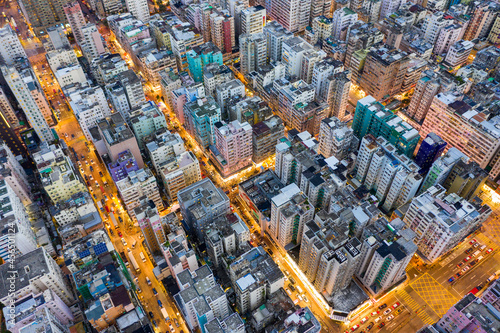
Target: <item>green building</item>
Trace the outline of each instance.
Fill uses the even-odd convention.
[[[409,124],[389,110],[383,105],[375,100],[372,96],[368,96],[358,101],[353,121],[352,128],[355,135],[361,140],[367,134],[371,134],[377,137],[382,136],[397,148],[399,153],[403,154],[411,158],[420,138],[419,132]]]

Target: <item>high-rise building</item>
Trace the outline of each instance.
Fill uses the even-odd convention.
[[[129,123],[134,133],[139,146],[141,149],[145,147],[146,142],[145,138],[150,135],[163,128],[167,128],[167,121],[163,112],[159,109],[155,103],[150,101],[145,103],[138,108],[133,110],[130,114],[130,119]]]
[[[247,122],[241,123],[236,120],[226,124],[219,122],[215,123],[214,130],[216,141],[214,150],[211,150],[211,156],[215,166],[220,170],[222,177],[227,177],[234,173],[251,165],[252,161],[252,128]]]
[[[4,77],[22,109],[29,123],[34,130],[41,141],[49,143],[54,140],[54,135],[48,124],[47,118],[51,120],[50,123],[53,123],[51,116],[51,112],[49,108],[42,89],[35,75],[29,67],[27,60],[25,58],[25,62],[17,63],[17,66],[1,66],[1,70]]]
[[[171,48],[176,58],[178,70],[181,71],[186,70],[188,66],[186,55],[189,50],[204,43],[203,37],[195,27],[195,26],[181,21],[174,16],[171,16],[166,20],[168,25],[167,28],[169,32]]]
[[[203,81],[205,89],[206,94],[210,96],[215,97],[216,88],[220,85],[225,82],[230,81],[235,77],[233,73],[228,66],[224,65],[220,65],[216,63],[211,63],[213,64],[208,64],[205,68],[203,76],[204,76]]]
[[[380,19],[383,19],[397,11],[405,2],[404,0],[383,0],[381,1],[380,12]]]
[[[241,63],[241,73],[246,74],[256,70],[263,66],[267,64],[267,43],[265,35],[262,33],[251,34],[253,35],[245,34],[239,36],[240,55]]]
[[[446,147],[447,143],[443,140],[437,135],[431,131],[427,136],[422,142],[417,153],[415,157],[415,163],[425,172],[429,169],[436,160],[436,159],[440,157]]]
[[[149,9],[148,5],[147,0],[126,0],[125,2],[127,7],[127,11],[131,13],[134,17],[141,21],[145,23],[149,21],[150,15]]]
[[[268,15],[279,23],[287,30],[293,33],[304,31],[307,26],[309,25],[311,9],[311,0],[271,0],[266,2],[266,7]]]
[[[75,1],[67,4],[63,6],[63,9],[74,36],[77,43],[81,47],[84,43],[84,38],[82,28],[86,23],[79,2]]]
[[[318,139],[319,141],[319,146],[318,153],[323,155],[326,158],[333,156],[339,160],[341,160],[347,157],[349,153],[354,152],[358,145],[359,141],[354,135],[353,130],[347,127],[346,123],[341,121],[335,117],[330,117],[332,118],[323,119],[320,126],[320,131]]]
[[[454,193],[447,195],[445,190],[441,185],[436,185],[414,199],[412,201],[403,219],[407,227],[415,232],[417,236],[415,240],[422,258],[426,261],[432,263],[452,249],[468,235],[476,229],[480,227],[484,221],[488,218],[492,211],[490,207],[486,205],[481,206],[476,203],[467,201]]]
[[[284,28],[276,21],[271,21],[263,28],[263,32],[266,37],[267,45],[267,55],[269,62],[274,62],[281,61],[282,55],[282,49],[283,41],[288,38],[293,37],[293,33],[290,32]]]
[[[124,205],[130,216],[134,219],[136,219],[135,212],[135,208],[141,206],[141,198],[145,196],[150,200],[154,202],[156,209],[163,210],[163,205],[156,179],[152,172],[148,168],[144,168],[137,171],[133,171],[128,173],[127,177],[117,182],[116,185],[118,191],[123,201]]]
[[[38,294],[50,289],[67,305],[70,306],[74,303],[73,293],[66,283],[65,278],[61,269],[53,258],[42,248],[38,249],[16,258],[16,262],[11,263],[15,266],[9,265],[4,265],[0,266],[0,273],[4,276],[9,276],[8,271],[16,271],[19,279],[16,283],[16,293],[11,293],[4,282],[0,288],[0,301],[5,304],[15,301],[31,294]],[[46,332],[46,329],[43,328],[40,330]]]
[[[4,262],[7,261],[14,263],[17,257],[28,253],[35,250],[37,247],[36,237],[24,205],[13,189],[5,179],[0,179],[0,195],[2,214],[0,217],[0,229],[11,231],[3,233],[0,237],[0,257]]]
[[[483,2],[475,1],[472,7],[473,9],[472,16],[469,21],[466,30],[464,34],[463,39],[467,41],[471,41],[479,37],[487,21],[491,21],[491,18],[495,18],[496,14],[490,7],[491,3],[489,2]]]
[[[327,91],[326,102],[329,104],[330,108],[329,116],[333,116],[338,118],[343,121],[348,120],[350,116],[347,110],[348,101],[349,97],[349,93],[351,85],[351,73],[349,70],[333,74],[327,78]]]
[[[484,170],[475,162],[466,163],[464,160],[459,160],[453,166],[450,172],[442,184],[442,186],[447,190],[447,194],[454,193],[467,200],[471,200],[480,194],[479,193],[488,178],[488,173]]]
[[[292,118],[293,114],[293,109],[298,105],[306,105],[314,100],[315,91],[313,86],[308,84],[301,80],[299,80],[291,84],[287,85],[278,91],[278,101],[279,105],[277,114],[284,122],[286,126],[290,126],[294,123]]]
[[[461,160],[466,164],[470,159],[466,156],[456,148],[452,147],[443,155],[437,158],[430,168],[425,178],[419,191],[419,195],[421,194],[431,187],[438,184],[442,185],[447,178],[456,163]]]
[[[250,7],[241,11],[240,18],[241,34],[247,34],[262,33],[266,22],[266,10],[263,6],[259,5],[258,6]]]
[[[214,44],[225,54],[231,54],[236,45],[235,32],[235,26],[234,17],[229,15],[228,11],[221,12],[215,12],[210,15],[210,25],[211,39]]]
[[[425,118],[435,96],[437,95],[441,88],[440,81],[432,76],[428,75],[424,73],[423,77],[417,82],[414,92],[407,110],[408,115],[416,121],[421,123]]]
[[[218,47],[211,42],[208,42],[195,47],[186,53],[187,63],[188,61],[188,67],[192,77],[196,82],[202,82],[204,77],[204,69],[208,64],[212,63],[216,63],[219,65],[223,65],[223,56],[221,52]]]
[[[252,129],[252,141],[253,151],[252,158],[253,162],[258,164],[275,154],[276,144],[279,138],[283,137],[284,133],[284,128],[283,121],[277,116],[273,116],[268,119],[255,124]]]
[[[382,208],[387,212],[406,203],[414,197],[423,179],[419,173],[420,169],[416,164],[407,157],[403,155],[397,155],[395,147],[382,137],[375,138],[373,135],[366,135],[361,142],[356,165],[357,172],[355,178],[368,189],[376,191],[375,195],[382,204]]]
[[[339,73],[343,71],[344,69],[343,63],[332,58],[328,57],[316,63],[314,67],[311,84],[315,87],[315,95],[317,100],[328,101],[328,95],[330,83],[330,79],[331,75]]]
[[[376,138],[380,136],[384,137],[387,141],[394,145],[399,153],[403,154],[409,157],[413,156],[413,153],[419,141],[420,137],[418,131],[386,108],[382,104],[378,102],[372,96],[368,96],[358,101],[352,126],[355,135],[361,139],[367,134],[371,134]]]
[[[336,10],[333,14],[332,21],[332,30],[331,35],[335,40],[342,39],[342,35],[347,35],[347,29],[353,25],[358,19],[358,15],[354,11],[347,7]]]
[[[86,191],[86,187],[79,177],[77,177],[71,161],[69,157],[65,155],[61,147],[53,145],[44,144],[40,149],[32,155],[34,161],[41,176],[42,186],[54,204],[63,201],[67,200],[73,195],[77,193]]]
[[[291,244],[300,244],[302,237],[304,225],[308,222],[312,221],[314,214],[314,207],[310,205],[305,194],[303,194],[294,182],[280,190],[280,193],[275,196],[271,199],[271,219],[269,223],[269,233],[281,248],[284,249]]]
[[[490,176],[492,179],[496,179],[500,173],[500,165],[497,152],[500,145],[500,131],[498,127],[500,123],[500,117],[497,116],[490,119],[482,110],[473,109],[471,105],[462,99],[463,96],[456,93],[448,92],[450,93],[439,93],[434,99],[428,113],[420,130],[421,136],[426,136],[432,131],[448,143],[448,147],[455,147],[467,156],[473,161],[477,162],[481,168],[491,167]]]
[[[186,151],[184,146],[184,142],[178,133],[172,134],[166,127],[155,132],[153,135],[149,137],[145,147],[148,155],[150,159],[157,174],[161,173],[163,161],[164,162]]]
[[[406,52],[392,49],[385,45],[371,51],[367,54],[363,71],[360,80],[360,86],[368,95],[372,95],[375,99],[380,100],[384,98],[391,97],[401,92],[401,88],[409,62],[409,58]]]
[[[191,228],[198,235],[199,239],[203,239],[203,233],[205,225],[209,223],[218,217],[224,216],[230,212],[230,202],[223,190],[216,187],[209,178],[205,178],[189,186],[178,192],[178,200],[183,217]]]
[[[450,47],[445,59],[445,63],[452,67],[460,66],[466,63],[469,56],[475,44],[471,41],[459,40]]]
[[[175,200],[177,197],[177,193],[184,188],[202,179],[199,162],[193,152],[187,151],[170,158],[163,162],[160,167],[160,172],[166,192],[171,200]]]
[[[381,242],[379,247],[374,251],[371,257],[367,268],[361,280],[366,287],[375,295],[380,294],[393,286],[397,283],[402,281],[406,276],[406,268],[417,250],[417,247],[414,242],[415,237],[415,233],[409,230],[401,230],[398,234],[399,238],[395,241],[391,240],[385,240]],[[372,236],[365,240],[366,244],[370,247],[370,242],[375,242],[375,237]]]
[[[48,52],[68,47],[70,48],[71,46],[68,40],[62,27],[58,26],[54,26],[47,29],[47,37],[43,41],[43,45],[46,51]]]
[[[0,179],[5,181],[8,184],[25,206],[29,206],[32,202],[31,199],[30,184],[26,173],[24,169],[18,161],[11,150],[4,141],[0,141]]]
[[[184,105],[184,114],[186,122],[186,129],[194,138],[202,148],[207,149],[211,145],[216,145],[216,139],[214,129],[215,124],[221,120],[221,110],[219,106],[216,102],[213,97],[206,97]]]
[[[72,1],[70,0],[21,0],[20,6],[24,16],[33,29],[36,35],[39,36],[44,35],[49,27],[67,23],[67,20],[63,8],[63,6]]]
[[[105,43],[102,36],[99,32],[95,24],[93,23],[88,23],[81,28],[82,33],[83,37],[83,44],[81,45],[82,51],[90,63],[93,59],[98,57],[106,53],[106,48]]]
[[[330,17],[330,13],[332,6],[332,1],[330,0],[311,0],[311,4],[310,19],[312,23],[314,19],[315,19],[322,16],[325,17]]]
[[[292,37],[283,41],[282,48],[282,60],[285,64],[286,70],[287,75],[294,78],[301,78],[305,80],[301,75],[303,71],[304,64],[303,64],[306,52],[310,51],[315,49],[301,37]],[[311,81],[314,66],[312,66],[311,71]]]
[[[146,196],[142,196],[139,200],[140,204],[134,209],[134,213],[150,253],[159,253],[161,244],[164,244],[167,240],[165,228],[165,223],[159,213],[154,203]]]
[[[457,23],[452,23],[454,24],[449,24],[444,27],[440,30],[437,38],[434,44],[433,54],[439,55],[446,54],[449,50],[452,45],[459,41],[463,34],[465,30],[465,25],[461,25]]]
[[[4,64],[9,65],[13,65],[17,58],[28,58],[23,47],[17,36],[16,32],[14,32],[9,24],[7,24],[2,28],[0,30],[0,42],[2,46],[0,49],[0,57]]]
[[[20,126],[19,120],[7,96],[1,86],[0,89],[0,112],[3,117],[9,125],[15,129],[16,128]]]
[[[221,118],[225,120],[229,119],[228,105],[234,100],[238,100],[243,98],[246,96],[246,92],[245,85],[241,81],[237,79],[232,79],[234,80],[227,81],[216,87],[215,96],[216,96],[216,100],[221,109]]]

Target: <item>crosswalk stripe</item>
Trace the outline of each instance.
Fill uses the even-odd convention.
[[[416,301],[406,292],[406,291],[403,290],[399,291],[399,295],[403,300],[405,304],[406,305],[410,307],[412,311],[416,312],[420,307]],[[417,314],[418,317],[426,324],[433,324],[434,320],[424,311],[426,310],[420,310]]]

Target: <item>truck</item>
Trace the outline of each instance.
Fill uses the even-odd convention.
[[[117,228],[118,228],[118,225],[115,218],[113,213],[110,213],[109,215],[114,227]]]
[[[101,212],[105,211],[104,210],[102,203],[99,201],[97,201],[97,205]]]
[[[133,255],[132,250],[131,252],[129,248],[128,255],[129,261],[135,270],[138,275],[140,272],[140,267],[139,267],[135,258]]]
[[[167,312],[165,308],[161,308],[161,312],[166,322],[168,322],[170,318],[169,317]]]
[[[475,257],[481,253],[480,250],[475,251],[472,255],[474,257]]]

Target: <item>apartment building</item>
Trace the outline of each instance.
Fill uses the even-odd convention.
[[[470,54],[471,54],[474,45],[471,41],[459,40],[450,47],[445,59],[445,63],[452,67],[460,66],[466,63]]]
[[[244,34],[239,36],[239,40],[240,58],[241,59],[240,66],[242,74],[246,74],[256,70],[263,66],[267,64],[267,41],[266,36],[262,33],[251,34]]]
[[[9,66],[14,64],[15,60],[18,58],[27,58],[26,53],[21,43],[18,38],[16,33],[9,24],[7,24],[0,29],[0,40],[2,47],[0,51],[0,57],[4,64]]]
[[[368,135],[363,138],[360,145],[356,166],[357,170],[356,179],[368,189],[376,191],[375,195],[381,203],[381,208],[387,212],[406,203],[414,197],[424,178],[419,174],[420,168],[411,160],[407,156],[397,154],[395,147],[382,137],[375,138],[373,135]]]
[[[20,125],[19,120],[15,112],[13,107],[3,89],[0,86],[0,112],[3,117],[8,124],[13,128],[15,129],[19,127]]]
[[[82,28],[86,23],[86,21],[83,15],[79,2],[75,1],[67,4],[63,6],[63,9],[72,32],[78,45],[81,47],[84,43],[84,39],[83,35]]]
[[[342,39],[343,41],[342,35],[346,36],[348,30],[358,19],[358,14],[351,9],[347,7],[342,7],[333,12],[332,23],[331,37],[337,40]]]
[[[262,33],[265,25],[266,19],[266,9],[260,5],[250,7],[241,11],[240,16],[240,34],[249,34]]]
[[[267,55],[269,62],[274,62],[281,61],[282,53],[282,49],[283,41],[293,36],[293,34],[287,30],[281,25],[276,21],[272,21],[267,23],[263,29],[263,32],[266,38],[267,46]]]
[[[277,111],[278,116],[283,120],[286,126],[292,126],[293,122],[292,116],[293,114],[293,110],[296,106],[300,104],[305,105],[309,103],[313,102],[315,94],[314,87],[301,80],[297,81],[287,85],[282,88],[278,91],[278,99],[279,107]]]
[[[277,140],[284,136],[284,128],[283,121],[277,116],[273,116],[268,119],[255,124],[252,128],[252,161],[257,164],[262,162],[275,154]]]
[[[43,144],[38,151],[32,154],[33,159],[36,165],[41,178],[42,186],[54,204],[63,201],[70,199],[74,194],[87,191],[86,187],[74,170],[73,165],[69,157],[65,154],[60,146]]]
[[[247,122],[241,123],[236,120],[226,124],[217,121],[214,125],[214,135],[216,139],[215,147],[211,147],[211,159],[219,170],[223,177],[227,177],[251,165],[252,161],[252,128]]]
[[[216,63],[223,66],[223,56],[221,51],[216,45],[211,42],[207,42],[190,50],[186,54],[189,71],[195,82],[202,82],[204,75],[204,67],[211,63]]]
[[[28,177],[25,171],[6,143],[0,140],[0,180],[4,180],[10,187],[25,206],[32,204],[31,193],[31,185],[28,180]]]
[[[279,23],[287,30],[293,33],[304,31],[310,22],[311,4],[311,0],[302,1],[296,0],[274,0],[266,2],[266,7],[268,15]]]
[[[482,108],[473,107],[470,102],[464,101],[462,95],[455,92],[449,92],[447,93],[440,93],[434,97],[433,101],[420,130],[421,136],[427,136],[428,133],[433,132],[447,142],[449,147],[455,147],[467,156],[473,161],[477,162],[482,169],[486,168],[489,164],[491,167],[489,174],[492,179],[496,179],[500,171],[500,166],[497,160],[497,152],[500,145],[500,132],[496,125],[500,122],[500,117],[492,117],[484,112]]]
[[[63,6],[70,2],[69,0],[52,0],[48,1],[30,0],[24,0],[20,7],[24,16],[31,26],[35,34],[38,36],[44,35],[50,27],[68,23],[63,9]]]
[[[410,60],[407,53],[389,47],[385,45],[369,51],[366,58],[363,70],[360,79],[360,86],[368,95],[372,95],[375,99],[380,100],[400,93],[403,82]]]
[[[165,229],[166,225],[164,219],[160,216],[156,207],[148,197],[144,196],[139,199],[139,205],[134,208],[134,214],[145,240],[147,248],[149,249],[150,253],[159,253],[160,251],[161,244],[164,244],[167,240]]]
[[[355,135],[361,139],[367,134],[371,134],[376,138],[381,136],[396,147],[398,152],[408,157],[412,156],[420,138],[418,131],[393,113],[380,103],[375,100],[373,96],[368,96],[358,101],[352,126]]]
[[[127,11],[131,13],[134,17],[143,22],[148,22],[150,17],[150,14],[148,4],[146,0],[126,0],[125,2],[127,9]]]
[[[228,104],[232,104],[234,101],[242,99],[246,96],[246,89],[244,84],[238,79],[234,79],[223,83],[216,87],[214,94],[217,102],[221,109],[221,118],[227,121],[230,117],[229,116]]]
[[[130,112],[130,120],[129,122],[134,133],[139,146],[141,149],[144,148],[146,143],[145,138],[163,128],[167,128],[167,121],[163,112],[159,109],[155,103],[150,101],[143,104],[139,107]]]
[[[214,99],[215,98],[209,96],[202,99],[199,99],[193,102],[185,104],[184,111],[186,122],[185,122],[187,131],[193,136],[200,146],[206,149],[211,145],[216,145],[215,129],[214,131],[215,124],[221,120],[221,111],[220,107]]]
[[[200,166],[197,158],[191,151],[187,151],[170,158],[163,162],[160,167],[161,168],[160,172],[166,192],[171,200],[176,200],[178,192],[184,188],[193,184],[202,179]]]
[[[319,136],[318,135],[319,146],[318,153],[323,155],[326,158],[333,156],[339,160],[346,158],[349,154],[357,149],[359,142],[359,140],[355,137],[352,129],[347,127],[347,123],[340,121],[337,117],[332,117],[321,120]]]
[[[157,173],[160,173],[162,163],[173,157],[181,154],[186,151],[184,146],[184,142],[178,133],[172,133],[165,128],[158,130],[152,135],[149,137],[145,147],[151,161]]]
[[[403,220],[408,228],[412,230],[417,234],[416,243],[418,247],[419,255],[427,262],[432,263],[452,249],[468,235],[481,226],[484,221],[488,218],[492,211],[490,207],[486,205],[482,205],[472,201],[468,202],[454,193],[446,195],[446,191],[441,185],[437,185],[430,188],[425,192],[413,199],[406,212]]]
[[[81,44],[82,51],[85,56],[90,63],[94,59],[99,57],[107,52],[107,48],[106,43],[94,23],[88,23],[81,27],[83,37],[82,46]]]
[[[154,49],[150,49],[142,52],[138,54],[139,65],[147,81],[152,85],[155,90],[160,88],[160,83],[161,79],[160,74],[163,70],[170,69],[174,71],[177,70],[175,58],[173,54],[170,50],[162,49],[163,50]]]

